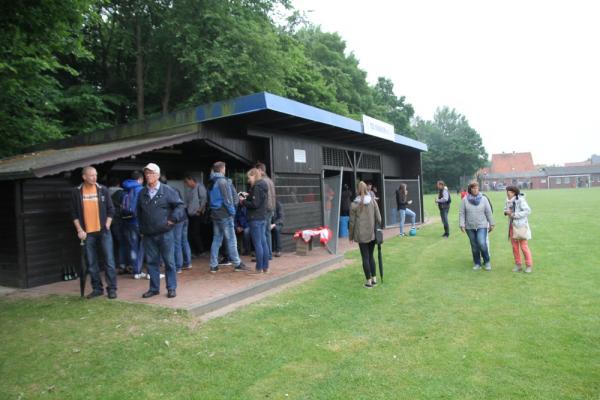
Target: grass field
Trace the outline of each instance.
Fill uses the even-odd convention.
[[[578,190],[531,191],[527,198],[534,212],[530,219],[533,235],[534,274],[512,274],[512,254],[506,236],[506,220],[502,215],[503,193],[492,193],[497,229],[491,234],[492,272],[472,272],[468,239],[457,229],[458,196],[454,196],[450,239],[441,239],[442,228],[438,222],[424,227],[415,238],[391,239],[385,243],[385,283],[371,290],[364,289],[357,250],[349,254],[353,264],[202,325],[183,312],[97,299],[90,302],[71,297],[24,299],[11,296],[0,298],[0,399],[54,398],[59,399],[194,399],[600,399],[600,223],[597,210],[600,203],[600,189]],[[426,213],[439,221],[432,197],[426,197]]]

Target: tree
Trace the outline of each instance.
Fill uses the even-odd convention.
[[[433,121],[416,120],[414,128],[418,139],[428,144],[428,152],[424,153],[422,160],[424,180],[427,187],[432,187],[436,180],[444,180],[449,187],[457,187],[462,176],[473,176],[477,170],[485,166],[488,156],[479,134],[469,124],[466,118],[454,110],[447,107],[443,107],[436,110]]]
[[[374,94],[375,110],[372,116],[386,121],[394,126],[396,132],[405,136],[416,138],[415,134],[410,124],[411,119],[414,115],[414,110],[411,104],[405,103],[405,96],[397,97],[394,92],[394,85],[390,78],[379,77],[377,82],[373,88]]]
[[[91,56],[82,45],[80,28],[83,22],[83,15],[89,11],[89,0],[47,0],[39,2],[26,2],[18,1],[2,2],[0,6],[0,41],[2,45],[0,51],[0,156],[6,156],[23,150],[26,146],[48,140],[62,137],[64,129],[61,113],[63,107],[79,110],[83,107],[90,107],[91,114],[95,115],[109,112],[93,92],[77,91],[63,91],[61,82],[70,79],[75,80],[78,75],[77,70],[73,69],[66,60],[87,58]]]

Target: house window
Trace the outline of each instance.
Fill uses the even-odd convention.
[[[540,183],[541,182],[542,183],[546,183],[547,182],[546,179],[541,179]]]
[[[556,183],[558,185],[562,184],[561,183],[561,178],[556,178],[555,184]]]
[[[568,184],[570,183],[570,179],[569,177],[565,177],[563,181],[564,184]]]

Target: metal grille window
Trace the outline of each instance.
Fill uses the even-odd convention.
[[[361,168],[367,169],[380,170],[381,169],[380,158],[378,155],[369,154],[363,153],[360,158],[360,161],[358,167]]]
[[[344,167],[351,168],[350,161],[349,163],[348,157],[345,150],[326,147],[323,147],[322,151],[323,165],[339,167]]]

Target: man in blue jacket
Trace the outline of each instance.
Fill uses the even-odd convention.
[[[126,193],[122,200],[122,204],[118,205],[122,208],[121,215],[130,253],[130,259],[133,269],[133,275],[134,279],[140,279],[145,277],[145,274],[141,271],[144,255],[137,217],[137,203],[139,198],[139,194],[143,188],[142,184],[144,178],[142,172],[138,171],[134,171],[131,175],[131,179],[126,180],[121,184]]]
[[[179,195],[174,189],[167,185],[159,183],[160,169],[155,163],[150,163],[143,169],[147,185],[141,190],[137,204],[137,217],[147,262],[148,271],[150,275],[150,289],[143,294],[142,298],[148,298],[159,294],[160,282],[160,260],[164,260],[166,277],[167,297],[171,298],[176,297],[176,290],[177,284],[174,257],[174,244],[173,227],[184,219],[184,204]]]
[[[209,194],[209,202],[211,213],[211,217],[213,224],[213,239],[211,247],[210,262],[210,272],[215,273],[218,271],[218,254],[224,239],[226,244],[228,258],[233,264],[236,271],[242,271],[246,268],[239,256],[235,231],[234,226],[234,217],[236,213],[236,192],[232,185],[225,176],[226,166],[224,162],[219,161],[214,163],[210,178],[212,185]]]

